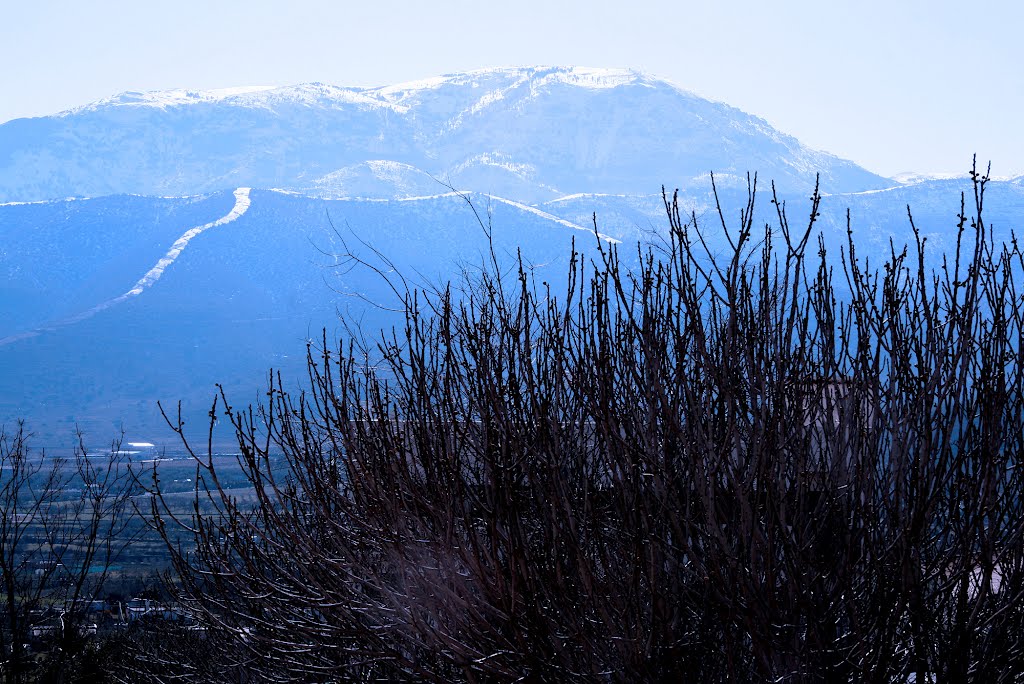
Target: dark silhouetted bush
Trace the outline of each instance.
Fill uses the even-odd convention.
[[[155,492],[152,514],[167,534],[176,521],[193,530],[194,547],[173,547],[181,598],[223,646],[216,657],[255,680],[846,682],[1015,681],[1024,670],[1024,520],[1020,458],[1024,450],[1024,366],[1020,362],[1024,257],[1017,244],[995,245],[982,214],[987,177],[976,173],[970,211],[961,210],[957,248],[926,267],[924,241],[895,249],[877,270],[859,260],[852,235],[842,254],[827,254],[813,232],[819,197],[815,192],[809,221],[797,229],[779,203],[774,227],[754,224],[756,179],[738,225],[721,222],[729,249],[717,253],[706,240],[710,232],[666,195],[669,228],[662,244],[638,249],[634,268],[625,268],[621,247],[597,240],[590,257],[574,254],[565,289],[535,282],[523,263],[506,270],[497,258],[457,285],[419,291],[393,279],[404,302],[404,324],[376,338],[310,348],[308,393],[295,397],[272,375],[266,405],[239,411],[220,396],[210,414],[232,424],[253,498],[221,487],[212,454],[191,448],[201,471],[195,509],[185,515]]]

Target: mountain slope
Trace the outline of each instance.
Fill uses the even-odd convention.
[[[37,301],[70,299],[71,303],[42,313],[22,304],[21,275],[0,278],[3,329],[0,338],[0,427],[27,417],[32,430],[51,443],[67,442],[77,424],[95,438],[107,439],[123,423],[136,439],[167,443],[171,435],[157,412],[156,400],[172,406],[182,399],[189,422],[201,426],[217,382],[225,385],[240,405],[259,399],[268,368],[280,369],[292,388],[304,378],[305,340],[318,340],[325,326],[331,344],[347,333],[337,314],[371,334],[402,322],[393,311],[398,303],[384,281],[368,267],[355,267],[346,255],[354,254],[373,262],[376,248],[415,285],[443,282],[482,263],[488,237],[463,197],[452,194],[403,201],[321,200],[286,193],[251,190],[246,212],[235,211],[244,192],[225,192],[204,198],[158,199],[127,196],[0,207],[0,226],[46,224],[47,230],[31,234],[32,249],[23,246],[13,261],[24,264],[46,286]],[[580,245],[593,245],[595,235],[531,207],[478,195],[472,199],[482,215],[491,217],[495,250],[508,263],[519,250],[538,278],[557,284],[564,274],[573,238]],[[159,277],[133,297],[122,297],[197,226],[207,227],[190,238]],[[66,254],[62,245],[74,244],[89,232],[96,234],[88,249]],[[146,237],[134,244],[133,232]],[[152,223],[142,220],[148,209]]]

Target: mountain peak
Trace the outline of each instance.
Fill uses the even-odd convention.
[[[243,86],[204,90],[186,89],[182,88],[156,91],[126,91],[110,97],[65,111],[60,115],[68,115],[110,106],[150,106],[162,108],[173,106],[194,104],[202,102],[216,102],[276,89],[276,86]]]
[[[470,85],[503,80],[511,82],[533,81],[541,83],[562,83],[593,88],[608,88],[626,85],[659,81],[667,83],[664,79],[657,79],[636,70],[621,68],[603,68],[579,66],[556,66],[534,65],[485,68],[461,72],[456,72],[428,78],[379,87],[370,90],[374,92],[385,93],[435,89],[445,85]]]
[[[204,90],[180,88],[150,91],[128,91],[61,112],[59,117],[114,107],[152,107],[161,109],[199,104],[223,102],[240,106],[270,106],[290,101],[308,105],[319,104],[357,104],[390,108],[402,107],[406,103],[428,97],[430,92],[446,87],[465,87],[503,90],[529,84],[532,90],[560,84],[587,89],[607,89],[630,85],[667,86],[687,95],[693,95],[666,80],[631,69],[572,66],[514,66],[476,69],[394,84],[368,88],[343,86],[318,82],[310,82],[283,86],[267,85],[230,87]]]

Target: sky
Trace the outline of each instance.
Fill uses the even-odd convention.
[[[975,152],[998,176],[1024,174],[1024,2],[879,0],[667,1],[537,0],[399,2],[395,1],[291,0],[286,2],[218,0],[91,0],[4,0],[0,24],[0,120],[49,114],[128,90],[204,89],[246,85],[281,85],[317,81],[346,86],[376,86],[476,68],[529,65],[572,65],[633,68],[668,79],[688,90],[759,116],[808,145],[847,158],[879,174],[964,172]]]

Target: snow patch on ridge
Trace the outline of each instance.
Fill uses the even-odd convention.
[[[632,197],[637,197],[656,196],[652,193],[645,195],[635,195],[612,193],[591,193],[581,192],[554,198],[543,203],[546,204],[552,204],[580,199],[590,197],[598,198],[609,197],[621,198]]]
[[[970,172],[938,172],[930,173],[908,172],[902,172],[891,177],[891,179],[903,185],[913,185],[933,181],[966,180],[970,179]],[[1024,176],[1000,175],[991,175],[988,180],[995,181],[1019,182]],[[979,174],[983,173],[984,169],[979,169]]]
[[[459,173],[473,166],[489,166],[501,168],[523,179],[531,179],[535,174],[536,168],[530,164],[513,162],[509,156],[499,152],[497,153],[484,153],[474,156],[458,165],[453,170],[454,173]]]
[[[428,195],[407,197],[397,198],[392,201],[398,202],[414,202],[438,199],[438,198],[459,197],[463,198],[471,191],[465,190],[456,190],[433,195]]]
[[[68,197],[60,199],[51,199],[27,201],[13,201],[0,203],[0,207],[7,206],[40,205],[47,204],[70,202],[77,201],[86,201],[93,198],[88,197]]]
[[[903,172],[892,176],[892,180],[903,185],[911,185],[934,180],[950,180],[969,177],[967,173],[931,173]]]
[[[102,100],[65,111],[61,115],[68,115],[84,111],[94,110],[106,106],[148,106],[162,108],[208,102],[215,102],[273,90],[277,86],[242,86],[208,90],[174,89],[159,91],[127,91]]]
[[[427,194],[436,186],[448,187],[428,173],[412,165],[398,161],[382,159],[372,159],[338,169],[313,181],[306,189],[314,196],[325,199],[343,197],[394,198]]]
[[[274,104],[297,103],[307,106],[328,106],[337,108],[342,105],[354,105],[372,108],[386,108],[399,113],[407,113],[408,107],[383,100],[372,91],[315,82],[278,88],[261,95],[252,103],[270,108]]]
[[[665,83],[688,95],[693,95],[666,80],[629,69],[617,68],[531,66],[478,69],[390,85],[364,91],[368,95],[375,95],[389,102],[403,104],[427,92],[447,86],[471,86],[478,87],[485,81],[505,82],[489,90],[472,106],[462,114],[474,113],[500,100],[510,91],[527,83],[533,91],[553,84],[565,84],[588,89],[609,89],[627,85],[643,85],[652,87],[657,83]]]
[[[342,87],[315,82],[288,86],[255,86],[202,90],[176,89],[161,91],[130,91],[61,112],[58,116],[65,117],[88,111],[94,111],[109,107],[148,107],[161,109],[207,103],[225,103],[247,107],[270,109],[283,104],[336,107],[350,105],[377,108],[381,107],[404,113],[408,108],[380,99],[373,93],[368,94],[360,89]]]
[[[566,84],[591,89],[607,89],[636,84],[651,86],[651,78],[640,72],[628,69],[579,67],[570,67],[562,69],[556,69],[540,78],[537,85],[542,86],[552,83]]]
[[[404,180],[404,174],[411,173],[424,173],[417,168],[411,165],[405,163],[389,160],[368,160],[366,164],[374,175],[381,180],[397,183]]]

